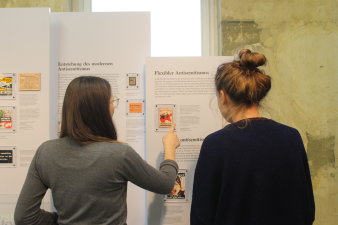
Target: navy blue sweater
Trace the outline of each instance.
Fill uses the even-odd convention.
[[[299,132],[295,129],[265,118],[253,118],[246,121],[244,120],[229,125],[222,129],[209,135],[203,142],[195,173],[191,213],[191,225],[311,225],[314,220],[315,208],[310,173],[306,153]]]

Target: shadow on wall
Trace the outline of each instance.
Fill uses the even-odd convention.
[[[317,137],[313,136],[308,133],[306,133],[307,139],[308,139],[307,150],[308,160],[311,167],[311,175],[313,178],[313,182],[315,187],[318,185],[315,183],[319,177],[321,173],[321,170],[324,170],[329,168],[333,168],[335,165],[335,155],[334,151],[335,147],[335,136],[325,137],[320,137],[322,136]],[[334,176],[333,172],[330,176]]]

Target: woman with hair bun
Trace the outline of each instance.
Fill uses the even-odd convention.
[[[239,59],[229,63],[222,64],[218,67],[215,78],[219,109],[222,115],[230,124],[218,131],[209,135],[203,142],[195,172],[191,212],[191,225],[311,225],[315,217],[315,207],[310,173],[305,149],[299,132],[294,128],[279,123],[273,120],[262,117],[259,112],[260,103],[271,89],[271,78],[257,67],[265,65],[266,59],[263,54],[244,49],[239,52]]]

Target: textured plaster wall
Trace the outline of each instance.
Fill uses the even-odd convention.
[[[0,7],[3,8],[13,8],[40,7],[46,7],[51,8],[52,13],[53,12],[65,12],[78,11],[78,6],[77,1],[73,0],[0,0]]]
[[[338,1],[334,0],[239,0],[235,1],[229,0],[221,0],[222,55],[232,55],[241,48],[248,48],[263,52],[268,60],[268,66],[264,69],[272,78],[272,89],[263,105],[264,114],[271,118],[294,127],[300,131],[307,151],[314,188],[316,205],[316,225],[338,225],[338,121]]]

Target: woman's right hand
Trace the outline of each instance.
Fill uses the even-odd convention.
[[[176,148],[180,146],[180,142],[178,136],[174,133],[176,124],[174,123],[173,123],[168,133],[164,136],[163,136],[162,140],[164,148],[164,159],[168,159],[175,160],[175,158]]]

